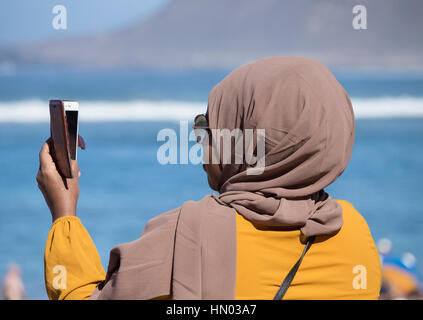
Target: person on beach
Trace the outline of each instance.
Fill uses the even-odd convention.
[[[382,286],[380,295],[380,299],[386,300],[399,299],[416,299],[420,300],[423,299],[421,278],[417,264],[416,258],[411,252],[406,252],[401,255],[396,254],[392,252],[392,242],[388,239],[384,238],[379,240],[377,245],[381,257],[382,265]]]
[[[352,204],[345,200],[333,199],[323,190],[344,172],[351,156],[355,134],[355,123],[353,109],[348,95],[329,70],[322,64],[312,59],[300,57],[270,57],[241,66],[232,72],[213,88],[209,96],[207,112],[194,118],[194,130],[207,132],[208,139],[202,139],[205,160],[218,153],[219,164],[206,160],[204,166],[210,187],[218,193],[209,195],[198,201],[187,201],[180,207],[150,219],[138,240],[118,245],[111,250],[107,274],[103,269],[98,253],[87,231],[76,214],[79,191],[78,177],[66,180],[67,188],[56,169],[47,142],[42,146],[37,181],[51,212],[53,221],[47,240],[44,257],[46,289],[49,299],[333,299],[378,299],[381,286],[381,266],[378,251],[366,222]],[[264,140],[255,139],[253,143],[257,164],[263,159],[265,164],[258,174],[248,174],[248,170],[256,167],[244,159],[240,162],[232,161],[237,156],[235,148],[230,148],[229,162],[223,160],[213,141],[215,132],[222,130],[264,130]],[[264,142],[264,156],[259,158],[259,141]],[[78,164],[73,162],[74,170],[79,173]]]
[[[26,293],[21,274],[21,270],[18,264],[12,263],[8,266],[7,272],[3,278],[2,289],[3,300],[22,300],[26,298]]]

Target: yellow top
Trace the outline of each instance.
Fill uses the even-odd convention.
[[[349,202],[338,200],[343,208],[344,225],[336,235],[331,237],[317,237],[304,259],[284,299],[378,299],[381,282],[381,267],[377,250],[365,221]],[[280,231],[259,230],[237,213],[236,217],[237,231],[237,260],[236,299],[272,299],[285,276],[301,255],[304,245],[300,240],[300,231]],[[54,222],[49,233],[45,250],[45,283],[49,299],[88,299],[98,283],[104,280],[105,276],[98,253],[88,233],[77,217],[61,217]]]
[[[348,201],[338,200],[343,209],[343,226],[337,234],[329,238],[321,236],[316,238],[303,260],[292,282],[283,299],[378,299],[381,285],[381,267],[379,255],[375,244],[365,220]],[[266,231],[257,229],[247,220],[237,214],[237,260],[236,299],[273,299],[285,276],[300,257],[305,245],[300,240],[300,231]]]

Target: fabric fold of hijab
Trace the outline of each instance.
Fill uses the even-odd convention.
[[[222,164],[223,172],[219,199],[228,206],[232,207],[247,219],[256,224],[274,227],[298,227],[305,236],[324,235],[334,233],[342,227],[342,208],[323,189],[335,180],[345,170],[351,155],[355,133],[355,125],[353,109],[348,95],[329,70],[322,64],[314,60],[301,57],[273,57],[263,59],[240,67],[231,73],[212,90],[209,97],[208,110],[209,124],[212,129],[265,129],[265,165],[264,172],[258,175],[247,175],[242,165]]]

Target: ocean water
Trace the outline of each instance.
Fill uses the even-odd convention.
[[[178,206],[187,200],[198,200],[211,191],[201,165],[188,164],[174,165],[161,165],[157,160],[157,150],[162,144],[157,138],[157,133],[165,127],[179,131],[179,120],[191,120],[194,115],[205,110],[209,90],[224,76],[223,72],[177,74],[115,75],[87,75],[69,74],[64,80],[57,73],[37,74],[32,73],[0,78],[0,277],[5,273],[8,262],[16,262],[21,266],[28,297],[34,299],[46,299],[43,272],[43,250],[51,222],[50,214],[35,181],[38,164],[38,152],[49,131],[47,102],[52,97],[80,100],[81,113],[80,132],[87,144],[87,149],[78,154],[81,172],[78,214],[97,247],[104,267],[107,268],[109,251],[116,244],[137,239],[149,218]],[[388,238],[392,240],[394,253],[413,252],[421,269],[423,265],[423,251],[420,245],[423,241],[423,210],[421,205],[423,173],[423,81],[417,77],[369,77],[362,79],[354,76],[340,81],[351,95],[357,116],[355,145],[349,166],[342,176],[326,189],[333,198],[344,199],[352,203],[368,222],[374,239]]]

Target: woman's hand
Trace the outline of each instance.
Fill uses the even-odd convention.
[[[79,184],[78,182],[80,175],[78,164],[76,161],[72,161],[72,171],[78,173],[76,178],[68,179],[62,177],[57,170],[50,153],[48,140],[43,146],[39,154],[40,167],[36,177],[39,189],[40,189],[51,212],[53,221],[64,216],[76,216],[76,208],[79,195]]]

